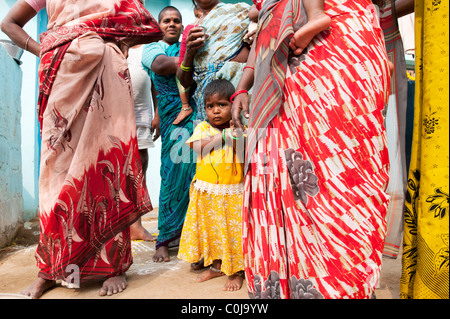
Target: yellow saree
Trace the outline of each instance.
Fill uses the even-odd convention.
[[[413,145],[405,209],[403,262],[401,284],[401,298],[406,299],[449,299],[449,293],[449,167],[449,40],[448,36],[449,20],[449,1],[415,1],[416,29],[416,85]]]

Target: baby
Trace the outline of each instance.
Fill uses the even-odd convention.
[[[292,39],[291,38],[290,46],[293,51],[295,55],[300,55],[306,47],[317,34],[329,28],[331,22],[331,18],[325,14],[324,9],[324,0],[304,0],[303,2],[307,16],[308,22],[298,30],[295,33]]]
[[[303,4],[307,15],[308,21],[304,26],[297,30],[291,40],[290,45],[291,49],[293,50],[295,55],[300,55],[307,46],[316,35],[321,32],[329,28],[331,22],[331,18],[325,14],[324,9],[324,0],[303,0]],[[253,0],[254,6],[258,11],[261,10],[262,5],[265,0]],[[251,20],[254,21],[257,15],[252,12]]]

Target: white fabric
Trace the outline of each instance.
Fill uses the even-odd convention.
[[[137,130],[137,134],[139,149],[145,149],[154,146],[150,132],[151,123],[153,118],[153,102],[151,92],[151,81],[148,73],[144,70],[141,62],[143,45],[136,48],[130,48],[129,52],[128,61],[131,79],[132,83],[135,107],[135,113]]]
[[[407,15],[398,19],[399,29],[402,37],[404,48],[406,54],[414,54],[415,52],[415,14],[413,13],[408,15]]]
[[[194,184],[193,185],[196,190],[209,193],[211,194],[220,195],[229,195],[242,194],[243,192],[243,183],[235,184],[214,184],[210,183],[200,180],[196,180]]]

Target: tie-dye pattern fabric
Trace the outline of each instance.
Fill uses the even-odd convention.
[[[332,20],[330,28],[317,36],[307,48],[307,53],[294,60],[289,60],[288,67],[271,69],[285,74],[269,74],[275,80],[285,78],[281,83],[281,99],[268,99],[265,103],[279,103],[279,110],[267,122],[264,133],[255,144],[254,151],[248,154],[249,164],[244,186],[243,233],[244,257],[249,295],[254,298],[371,298],[380,276],[382,254],[386,228],[385,216],[389,198],[385,191],[388,182],[389,160],[382,111],[389,95],[390,76],[382,32],[369,0],[325,0],[325,10]],[[263,10],[269,10],[264,16],[257,42],[270,44],[271,33],[279,35],[279,30],[265,30],[272,23],[268,19],[288,19],[282,13],[300,14],[300,1],[291,0],[271,1],[264,1]],[[254,121],[266,116],[275,105],[252,109],[250,129],[254,128]],[[286,23],[286,36],[291,37],[294,27]],[[286,62],[276,60],[280,55],[274,54],[273,64]],[[264,51],[257,51],[257,57],[264,58]],[[256,90],[253,101],[259,97]],[[281,43],[283,39],[275,38]]]

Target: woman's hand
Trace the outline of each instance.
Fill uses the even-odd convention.
[[[150,131],[153,136],[153,141],[156,141],[160,136],[160,120],[158,112],[156,112],[154,117],[151,123],[151,126]]]
[[[206,40],[209,36],[205,33],[203,28],[198,26],[194,26],[190,31],[186,39],[186,47],[187,53],[189,53],[195,55],[195,54],[198,50],[204,46]]]
[[[245,131],[245,128],[241,118],[241,112],[245,119],[249,119],[249,97],[247,93],[241,93],[235,97],[232,107],[231,114],[232,112],[232,117],[233,127],[237,130]]]

